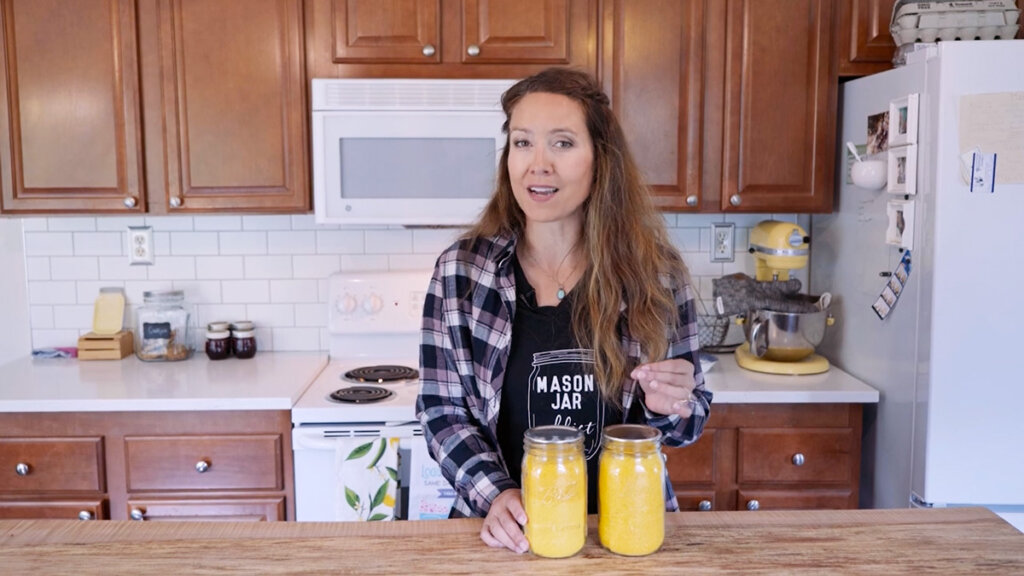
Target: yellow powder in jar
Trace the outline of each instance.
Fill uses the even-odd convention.
[[[663,463],[660,453],[656,451],[640,454],[630,454],[606,449],[602,454],[599,469],[599,537],[602,544],[611,551],[621,555],[636,556],[651,554],[659,549],[664,539],[664,517],[665,511],[663,477]]]
[[[577,553],[585,543],[587,531],[587,489],[585,461],[579,453],[562,450],[560,454],[544,453],[539,450],[528,450],[524,456],[522,493],[527,520],[525,535],[535,555],[552,558],[564,558]]]

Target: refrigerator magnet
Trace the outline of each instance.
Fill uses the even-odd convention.
[[[889,138],[888,126],[889,122],[889,112],[887,111],[868,116],[867,121],[867,142],[865,146],[865,153],[870,156],[881,153],[887,150]]]
[[[887,181],[887,191],[892,194],[909,195],[916,195],[917,149],[917,144],[895,148],[890,148],[888,152]]]
[[[886,243],[895,246],[909,250],[913,248],[914,222],[914,201],[890,200],[887,204],[887,210],[888,224],[886,232]]]
[[[890,102],[889,109],[889,119],[888,144],[890,148],[917,143],[918,105],[918,94],[914,93],[907,96]]]
[[[884,320],[887,316],[891,310],[891,307],[884,301],[882,297],[879,297],[872,306],[872,310],[873,310],[880,320]]]

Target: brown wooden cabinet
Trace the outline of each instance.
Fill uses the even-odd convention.
[[[523,77],[550,66],[577,66],[592,72],[596,69],[596,0],[395,0],[388,2],[373,0],[309,0],[306,7],[308,42],[308,74],[310,78],[358,77],[505,78]]]
[[[838,69],[838,76],[865,76],[893,68],[892,61],[896,48],[890,32],[890,24],[893,10],[896,0],[845,0],[838,3],[836,26]]]
[[[283,411],[66,413],[7,414],[0,428],[0,518],[109,518],[119,520],[213,519],[282,521],[294,517],[290,412]]]
[[[229,211],[238,212],[292,212],[309,210],[304,59],[302,0],[85,0],[71,4],[54,0],[2,0],[2,73],[0,81],[0,137],[0,211],[7,213],[161,213]]]
[[[858,404],[748,404],[714,406],[704,436],[694,445],[682,448],[664,448],[668,470],[682,510],[833,509],[856,508],[858,504],[861,449],[862,407]]]

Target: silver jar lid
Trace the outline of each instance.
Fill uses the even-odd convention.
[[[152,290],[152,291],[143,291],[143,297],[145,301],[176,301],[184,299],[184,292],[181,290]]]
[[[618,424],[605,427],[603,431],[603,441],[610,441],[631,443],[656,442],[661,441],[662,433],[657,429],[648,425],[636,424]]]
[[[563,426],[547,425],[530,428],[524,434],[524,439],[533,443],[544,444],[571,444],[579,441],[583,438],[583,434],[578,428]]]

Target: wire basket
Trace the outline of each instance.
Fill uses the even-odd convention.
[[[728,316],[721,316],[697,315],[699,346],[704,347],[722,345],[729,328],[732,319]]]

